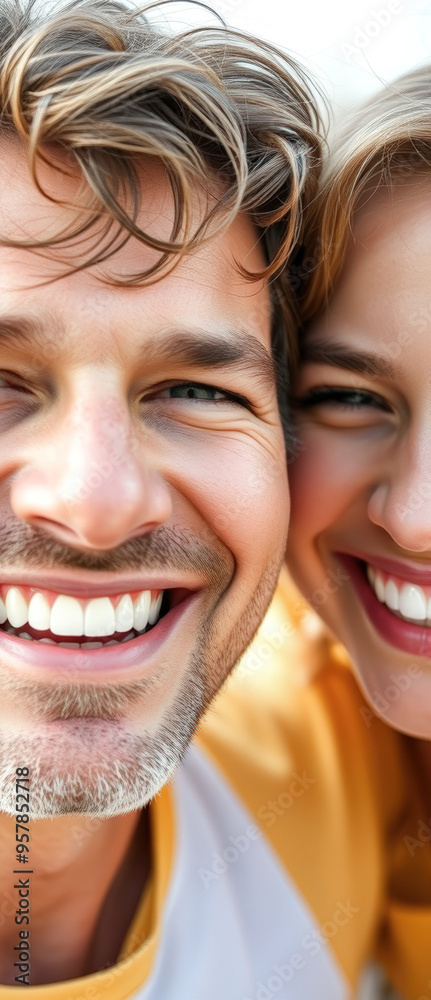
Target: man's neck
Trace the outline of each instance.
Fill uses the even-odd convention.
[[[16,862],[15,819],[0,813],[0,889],[2,930],[0,940],[0,984],[19,985],[15,977],[21,973],[13,963],[17,960],[20,930],[30,930],[30,985],[39,985],[80,977],[114,964],[134,914],[151,868],[149,821],[148,810],[102,820],[78,815],[30,822],[29,864]],[[29,888],[30,902],[29,921],[16,922],[21,899],[27,899],[24,889]]]

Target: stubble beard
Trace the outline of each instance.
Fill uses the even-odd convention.
[[[140,680],[117,686],[93,686],[63,683],[55,686],[12,679],[0,662],[0,685],[3,695],[3,704],[10,704],[36,722],[35,731],[17,735],[16,726],[0,727],[0,811],[13,816],[16,810],[15,793],[16,768],[29,767],[30,815],[34,820],[75,813],[105,818],[144,808],[171,778],[184,756],[199,722],[216,693],[251,641],[268,607],[276,586],[281,562],[273,558],[262,576],[245,613],[239,617],[227,635],[215,621],[212,626],[206,621],[198,633],[195,647],[182,685],[155,730],[141,731],[127,720],[151,692],[152,682]],[[41,735],[45,721],[48,732]]]

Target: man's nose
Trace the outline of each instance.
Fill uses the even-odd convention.
[[[381,476],[369,500],[368,513],[371,521],[388,532],[399,547],[412,552],[431,552],[431,426],[429,420],[420,433],[414,428],[409,436],[405,438]]]
[[[13,511],[20,518],[51,533],[60,540],[92,549],[111,549],[138,535],[150,532],[172,516],[172,501],[168,486],[158,468],[155,442],[151,443],[143,426],[137,429],[132,420],[126,401],[115,394],[98,393],[94,390],[80,395],[56,428],[47,433],[35,446],[31,459],[24,463],[12,480],[10,503]]]

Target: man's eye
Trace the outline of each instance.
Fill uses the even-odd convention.
[[[200,383],[187,382],[169,386],[157,393],[158,398],[182,399],[208,402],[219,402],[223,403],[230,402],[239,405],[249,407],[249,402],[244,397],[210,385],[204,385]]]
[[[340,410],[358,410],[371,407],[380,409],[390,413],[390,408],[382,397],[374,393],[368,391],[349,388],[322,386],[309,391],[302,397],[294,397],[292,404],[294,408],[305,409],[324,404],[331,404]]]
[[[31,395],[31,391],[28,386],[23,383],[9,379],[4,378],[0,376],[0,398],[4,393],[8,391],[21,393],[27,395]]]

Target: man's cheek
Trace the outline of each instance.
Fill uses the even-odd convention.
[[[211,524],[220,539],[240,558],[248,559],[251,552],[262,558],[264,553],[274,552],[278,547],[283,545],[287,532],[290,514],[290,498],[286,468],[282,461],[278,464],[267,459],[253,465],[239,457],[230,471],[230,490],[223,483],[219,496],[219,502],[212,512]]]
[[[285,457],[281,447],[279,457],[275,448],[270,451],[244,436],[244,440],[226,436],[223,440],[215,435],[201,442],[196,440],[183,451],[180,470],[177,462],[176,487],[194,507],[200,517],[199,534],[206,529],[212,538],[216,537],[238,557],[249,553],[251,549],[274,548],[274,544],[280,544],[287,530],[290,507],[289,492]]]

